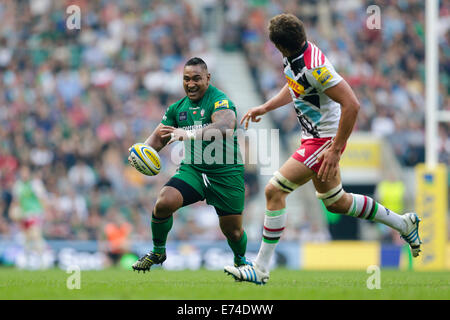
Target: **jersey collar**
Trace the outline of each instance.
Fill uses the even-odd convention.
[[[286,57],[289,62],[291,63],[298,58],[302,56],[309,46],[308,41],[307,42],[306,40],[304,45],[299,52],[292,56],[288,57]]]

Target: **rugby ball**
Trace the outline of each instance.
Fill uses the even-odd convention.
[[[143,143],[135,143],[130,149],[130,157],[133,165],[137,170],[143,174],[150,176],[155,176],[160,172],[161,166],[161,161],[159,156],[156,150],[149,146]]]

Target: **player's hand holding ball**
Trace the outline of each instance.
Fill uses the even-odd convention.
[[[160,172],[161,168],[161,162],[158,152],[151,147],[143,143],[135,143],[129,150],[130,153],[128,159],[130,165],[143,174],[150,176],[156,175]]]

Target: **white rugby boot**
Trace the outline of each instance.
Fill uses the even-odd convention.
[[[236,267],[236,266],[224,266],[224,272],[234,277],[235,280],[240,281],[245,281],[254,283],[260,285],[265,285],[269,278],[269,272],[264,272],[259,269],[255,264],[247,264]]]
[[[410,246],[413,257],[417,257],[421,251],[420,246],[422,242],[419,236],[419,223],[421,220],[416,213],[405,213],[402,217],[406,224],[407,228],[405,233],[401,235],[401,238],[405,240]]]

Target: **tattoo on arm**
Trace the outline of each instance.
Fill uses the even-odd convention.
[[[212,121],[211,124],[202,129],[202,135],[206,134],[209,130],[216,130],[220,131],[223,137],[232,134],[234,129],[236,125],[236,116],[233,110],[225,109],[226,110],[221,110],[214,112],[211,117]]]

